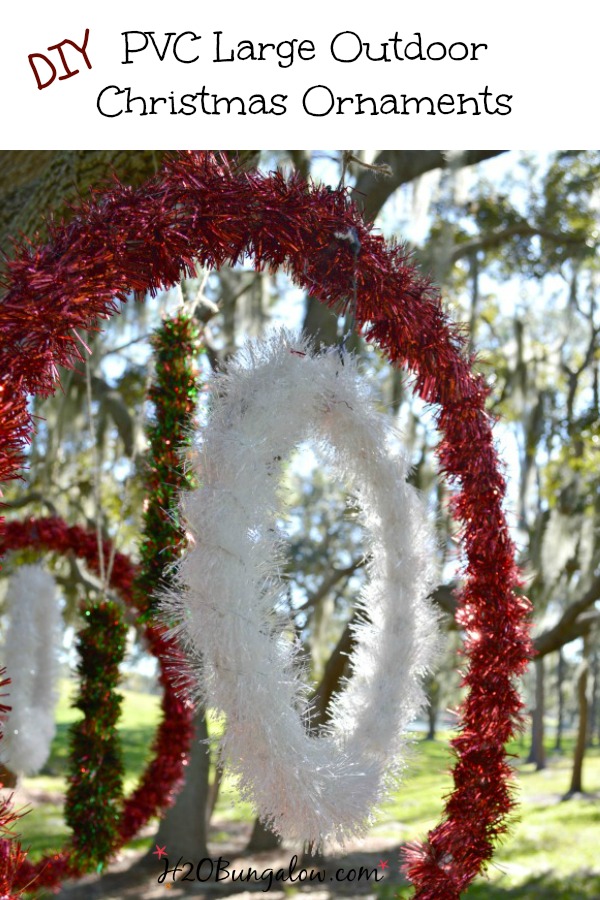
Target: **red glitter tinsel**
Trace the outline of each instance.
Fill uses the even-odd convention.
[[[424,844],[406,851],[406,870],[420,900],[455,900],[492,856],[494,840],[506,830],[506,817],[513,805],[504,745],[521,723],[521,703],[514,681],[524,670],[531,652],[527,619],[529,603],[517,594],[519,575],[502,506],[505,488],[493,443],[491,419],[485,408],[488,390],[482,377],[474,373],[460,330],[445,315],[438,293],[415,270],[403,248],[386,242],[367,225],[344,191],[316,187],[297,176],[241,172],[208,153],[185,152],[167,161],[157,176],[135,191],[118,183],[81,205],[81,210],[67,225],[51,225],[48,243],[39,246],[21,241],[7,265],[0,311],[0,481],[15,477],[31,427],[26,404],[29,393],[44,395],[54,392],[57,365],[72,366],[82,353],[75,333],[96,327],[98,320],[112,315],[132,291],[153,293],[195,272],[195,262],[215,268],[251,255],[257,267],[288,270],[296,284],[329,305],[343,310],[356,297],[356,327],[383,350],[391,363],[413,373],[415,393],[434,406],[442,439],[437,450],[443,474],[458,487],[452,511],[460,525],[465,559],[465,586],[459,599],[459,623],[467,634],[465,653],[469,664],[463,681],[469,692],[461,709],[460,732],[455,741],[454,789],[446,804],[443,818]]]
[[[139,785],[125,801],[118,829],[120,847],[132,839],[152,816],[159,814],[171,804],[183,782],[193,735],[193,707],[181,698],[181,673],[183,657],[173,641],[165,637],[161,628],[147,624],[144,629],[144,636],[149,651],[159,660],[162,691],[162,718],[152,746],[152,757],[140,779]],[[32,549],[64,555],[71,553],[84,561],[91,571],[100,574],[99,550],[96,532],[69,525],[57,518],[31,519],[22,522],[12,521],[5,523],[5,533],[0,542],[0,557],[9,550]],[[13,866],[12,889],[55,887],[64,880],[81,874],[74,862],[71,846],[67,845],[64,849],[48,855],[34,864],[23,858],[18,866]],[[109,585],[138,618],[141,611],[134,598],[133,586],[137,571],[127,556],[116,551]],[[111,557],[111,543],[105,540],[103,550],[105,560]],[[0,867],[0,885],[4,872]]]
[[[22,893],[12,890],[16,872],[26,856],[14,831],[14,824],[22,817],[22,812],[17,811],[12,807],[12,796],[0,796],[0,900],[16,900]],[[0,693],[0,741],[2,740],[5,715],[12,707],[1,702],[1,698],[7,697],[7,693]],[[0,691],[10,684],[10,679],[3,677],[7,670],[3,668],[0,671]],[[0,780],[0,790],[5,786]]]

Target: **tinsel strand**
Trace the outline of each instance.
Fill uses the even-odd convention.
[[[15,810],[12,804],[12,796],[0,795],[0,899],[5,900],[17,900],[22,892],[14,890],[15,875],[24,860],[26,855],[15,835],[14,824],[20,819],[22,814]],[[7,713],[11,711],[11,706],[3,703],[2,698],[6,697],[7,693],[0,693],[0,743],[3,738],[3,729]],[[10,679],[5,677],[6,669],[2,668],[0,672],[0,692],[10,684]],[[0,779],[0,790],[4,787]]]
[[[152,337],[155,375],[147,396],[153,405],[153,415],[147,427],[149,450],[145,470],[145,496],[139,570],[135,583],[135,591],[138,608],[145,610],[144,617],[149,619],[154,611],[158,590],[167,587],[173,565],[179,558],[185,539],[178,513],[178,500],[181,492],[191,489],[193,482],[186,468],[183,452],[191,443],[193,419],[198,397],[198,382],[195,370],[195,359],[200,349],[199,328],[193,319],[184,311],[174,318],[165,320]]]
[[[85,715],[71,727],[69,737],[69,782],[65,802],[65,820],[72,832],[72,859],[78,871],[89,872],[110,858],[118,840],[118,828],[123,792],[123,758],[117,727],[123,697],[115,691],[120,679],[119,667],[125,655],[127,630],[121,608],[113,601],[103,601],[85,610],[85,625],[77,638],[79,689],[74,705]]]
[[[428,598],[436,585],[435,543],[424,503],[406,479],[410,466],[407,455],[390,445],[397,438],[388,417],[379,412],[354,359],[346,353],[342,365],[338,348],[317,354],[309,342],[283,329],[248,342],[210,382],[210,413],[193,463],[200,486],[182,499],[185,522],[193,537],[178,566],[176,583],[162,600],[162,611],[175,626],[198,674],[198,692],[207,707],[225,715],[227,727],[219,745],[220,757],[234,776],[241,796],[251,801],[263,822],[286,839],[319,843],[328,838],[344,841],[364,832],[376,807],[402,770],[407,732],[425,702],[422,680],[438,650],[437,614]],[[291,625],[284,613],[290,584],[282,579],[281,476],[293,450],[307,440],[316,448],[321,462],[351,491],[365,532],[366,582],[355,602],[354,646],[347,663],[351,674],[329,708],[328,726],[317,735],[306,733],[308,688],[297,660],[298,648],[282,638]]]
[[[153,417],[147,427],[149,450],[145,474],[146,497],[140,546],[140,562],[133,588],[136,605],[141,610],[140,621],[152,621],[158,589],[169,584],[171,569],[185,543],[185,537],[178,518],[177,501],[181,493],[192,486],[191,476],[187,474],[183,452],[192,441],[192,426],[198,395],[198,383],[194,360],[200,349],[199,328],[187,312],[181,312],[175,317],[164,321],[152,338],[155,374],[147,396],[153,404]],[[158,657],[168,661],[160,670],[160,680],[164,690],[163,720],[159,731],[163,741],[167,741],[171,728],[174,743],[181,742],[182,714],[187,715],[183,738],[189,748],[193,731],[191,706],[183,697],[184,692],[168,690],[175,683],[184,687],[183,656],[172,638],[166,639],[158,629],[153,629],[150,649]],[[131,811],[148,810],[148,815],[166,805],[160,789],[160,773],[161,747],[157,745],[154,761],[148,768],[135,796],[138,802],[130,805]],[[137,818],[126,809],[121,828],[122,840],[129,840],[139,829]]]
[[[427,843],[407,853],[407,871],[420,900],[454,900],[490,859],[496,837],[502,833],[513,802],[503,746],[521,724],[521,702],[514,679],[523,673],[531,653],[528,622],[529,604],[518,593],[520,579],[502,506],[505,488],[493,443],[492,423],[485,406],[488,390],[482,377],[474,373],[461,331],[450,321],[429,282],[417,274],[404,248],[388,243],[365,222],[345,192],[313,186],[299,177],[238,171],[211,154],[187,152],[170,159],[159,174],[136,190],[117,184],[82,204],[80,212],[66,225],[52,224],[48,244],[17,242],[6,267],[0,313],[0,480],[16,477],[31,427],[27,406],[28,393],[47,395],[55,390],[57,366],[72,366],[82,354],[73,332],[97,327],[97,322],[113,314],[132,291],[153,293],[195,272],[196,263],[212,269],[253,255],[257,268],[285,269],[300,287],[342,312],[356,296],[356,327],[383,350],[390,362],[412,373],[415,392],[434,407],[442,438],[437,451],[443,473],[458,489],[452,511],[461,528],[465,562],[465,585],[459,597],[459,622],[467,634],[466,700],[461,710],[460,733],[455,742],[454,788],[440,824],[429,835]]]

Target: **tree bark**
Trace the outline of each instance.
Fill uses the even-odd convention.
[[[88,196],[90,189],[106,183],[115,173],[124,183],[137,186],[157,171],[164,151],[22,151],[0,151],[0,246],[10,252],[9,236],[18,237],[21,233],[31,238],[39,231],[42,239],[46,231],[44,220],[50,213],[60,215],[66,212],[69,204],[76,203],[80,197]]]
[[[107,184],[115,174],[125,185],[138,186],[157,172],[167,151],[81,150],[40,151],[19,150],[15,151],[0,151],[0,247],[10,254],[10,238],[23,234],[32,239],[37,231],[43,239],[46,232],[45,222],[49,214],[61,216],[69,214],[69,204],[76,204],[79,198],[88,196],[91,189]],[[225,151],[232,154],[238,164],[245,166],[257,165],[259,151]]]
[[[2,763],[0,761],[0,788],[11,789],[15,788],[18,780],[17,775]]]
[[[557,679],[557,724],[555,746],[555,750],[560,751],[562,748],[562,740],[564,725],[564,682],[565,666],[563,653],[561,648],[558,652]]]
[[[572,603],[566,608],[559,621],[551,628],[539,635],[534,642],[535,649],[538,656],[543,656],[563,646],[571,641],[588,634],[593,626],[598,622],[598,612],[592,608],[596,601],[600,599],[600,574],[594,580],[590,586],[578,600]]]
[[[534,763],[536,767],[536,772],[546,768],[546,762],[544,742],[545,685],[544,658],[536,657],[534,665],[535,675],[535,706],[532,712],[532,737],[530,753],[527,762]]]
[[[598,720],[599,706],[599,687],[598,683],[600,674],[600,662],[598,648],[596,645],[591,657],[591,671],[592,683],[591,698],[589,714],[588,731],[587,746],[592,747],[594,744],[595,737],[598,737],[597,733],[599,724]]]
[[[434,741],[436,737],[437,720],[439,712],[441,689],[440,683],[436,677],[432,676],[427,679],[427,691],[429,702],[427,707],[428,731],[425,740],[430,741]]]
[[[195,732],[189,762],[187,768],[186,781],[173,806],[169,808],[161,821],[154,841],[160,846],[166,846],[170,856],[176,858],[183,857],[183,860],[196,861],[209,856],[207,845],[207,814],[209,791],[209,773],[210,755],[208,746],[205,742],[208,737],[207,725],[204,710],[200,710],[195,717]],[[142,865],[151,863],[156,866],[153,846],[148,854],[141,861]]]
[[[587,691],[589,667],[589,639],[584,639],[582,658],[577,680],[577,692],[579,712],[578,733],[574,753],[570,787],[564,799],[568,799],[574,795],[583,793],[583,764],[586,750],[589,704]]]
[[[277,849],[281,843],[280,837],[263,824],[263,822],[257,817],[254,822],[252,833],[246,848],[246,852],[257,853]]]
[[[320,683],[312,700],[313,713],[311,717],[310,727],[312,732],[316,733],[318,729],[330,720],[329,707],[332,696],[339,690],[342,679],[346,671],[347,662],[355,643],[352,629],[358,618],[355,613],[346,625],[327,663]]]

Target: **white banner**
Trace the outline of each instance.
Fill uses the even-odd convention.
[[[43,2],[5,4],[1,61],[3,92],[3,125],[0,146],[6,149],[273,148],[401,147],[405,149],[520,147],[526,149],[590,148],[598,145],[600,133],[596,111],[596,31],[590,0],[574,0],[562,8],[560,17],[551,14],[549,5],[525,0],[483,3],[478,0],[425,0],[412,4],[327,3],[323,0],[204,3],[105,0],[93,5],[70,0]]]

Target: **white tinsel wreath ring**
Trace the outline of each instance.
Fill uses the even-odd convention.
[[[365,828],[391,774],[397,774],[407,728],[424,703],[421,681],[431,662],[438,641],[436,614],[427,598],[434,586],[434,545],[422,501],[406,480],[407,458],[391,446],[389,422],[374,408],[352,358],[341,359],[337,350],[314,356],[306,343],[282,331],[266,341],[248,344],[213,385],[214,405],[198,454],[197,467],[200,488],[184,497],[184,515],[195,538],[179,566],[180,591],[162,599],[163,612],[180,623],[176,629],[192,657],[199,661],[199,687],[206,704],[226,714],[227,724],[220,754],[239,777],[242,794],[253,801],[262,819],[284,837],[317,842],[328,836],[343,840]],[[285,586],[278,574],[283,538],[277,527],[278,483],[282,465],[300,442],[313,441],[339,479],[351,486],[360,506],[369,544],[369,580],[358,601],[365,618],[355,627],[356,645],[351,657],[352,674],[334,700],[330,724],[317,736],[307,734],[308,692],[293,646],[282,634],[281,608]]]

